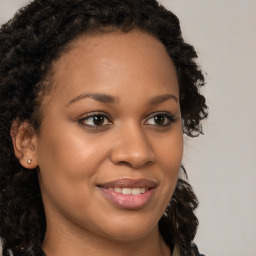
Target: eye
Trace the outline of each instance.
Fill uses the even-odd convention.
[[[162,126],[168,126],[176,121],[176,118],[171,114],[167,112],[158,112],[150,115],[146,122],[147,125]]]
[[[92,113],[88,115],[79,120],[79,124],[80,123],[83,125],[94,127],[97,127],[104,126],[112,124],[109,117],[106,114],[102,113]]]

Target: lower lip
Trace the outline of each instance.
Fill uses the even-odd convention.
[[[139,195],[131,195],[133,194],[126,195],[110,190],[100,187],[100,191],[102,192],[105,197],[117,206],[121,208],[128,209],[138,209],[143,207],[148,204],[148,203],[152,198],[154,194],[155,190],[155,188],[152,188],[148,190],[144,193]]]

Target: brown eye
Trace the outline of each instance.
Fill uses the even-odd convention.
[[[160,126],[167,126],[176,121],[175,117],[171,114],[167,112],[162,112],[164,113],[153,113],[146,122],[147,125]]]
[[[93,124],[99,126],[99,125],[103,125],[104,123],[105,117],[100,115],[92,117]]]
[[[166,120],[166,119],[167,118],[162,115],[158,115],[154,117],[154,123],[157,125],[164,125]]]
[[[106,115],[102,114],[93,114],[91,115],[86,117],[80,120],[79,122],[84,125],[96,127],[99,126],[104,126],[112,123],[109,120],[109,119]]]

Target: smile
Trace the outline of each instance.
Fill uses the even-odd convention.
[[[157,187],[157,183],[153,181],[145,179],[134,180],[130,179],[121,179],[100,185],[98,187],[102,194],[105,199],[116,206],[120,208],[127,209],[139,209],[146,206],[150,202],[154,195]]]
[[[149,189],[147,188],[126,188],[117,187],[113,188],[108,188],[106,189],[111,190],[124,195],[139,195],[144,193]]]

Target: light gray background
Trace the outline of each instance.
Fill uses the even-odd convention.
[[[199,62],[206,74],[207,86],[203,91],[206,96],[210,110],[210,115],[204,126],[205,135],[195,139],[186,139],[185,155],[183,161],[188,171],[190,180],[200,200],[200,206],[197,212],[200,221],[200,225],[196,239],[199,249],[208,256],[256,256],[256,174],[255,170],[256,162],[256,78],[256,0],[160,0],[166,7],[174,12],[180,19],[184,37],[187,41],[195,46],[199,55]],[[20,6],[29,1],[23,0],[0,0],[0,23],[7,21]]]

